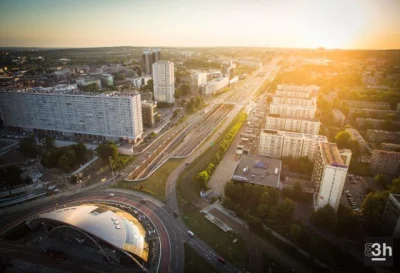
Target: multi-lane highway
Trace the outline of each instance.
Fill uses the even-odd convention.
[[[240,272],[240,269],[229,263],[221,264],[215,259],[220,255],[197,237],[191,238],[187,236],[187,228],[180,218],[173,217],[173,211],[179,212],[176,194],[176,181],[186,165],[183,163],[174,170],[168,179],[166,187],[166,204],[149,197],[145,205],[139,202],[145,195],[140,193],[115,189],[111,190],[116,193],[113,201],[124,203],[138,208],[149,217],[159,231],[163,251],[161,258],[160,272],[183,272],[184,260],[184,252],[183,243],[186,242],[190,245],[206,260],[212,264],[221,272]],[[187,120],[168,131],[148,147],[123,173],[128,173],[146,159],[171,137],[169,144],[179,142],[193,129],[193,133],[188,135],[190,142],[194,141],[199,143],[175,150],[171,148],[167,153],[155,158],[158,162],[162,162],[173,154],[178,155],[182,154],[189,155],[188,160],[190,162],[200,155],[204,148],[205,144],[199,149],[195,150],[211,131],[209,124],[207,130],[202,125],[207,126],[207,122],[200,122],[207,115],[202,112],[193,115]],[[211,111],[217,107],[218,114],[212,117],[212,124],[217,126],[225,116],[230,116],[226,118],[212,137],[216,138],[218,132],[223,132],[238,111],[249,102],[254,94],[262,85],[265,81],[273,79],[278,60],[273,60],[269,65],[259,71],[263,77],[256,73],[245,80],[243,84],[232,91],[222,95],[207,107],[206,111]],[[14,224],[52,207],[57,203],[62,204],[80,200],[102,200],[106,198],[106,192],[95,191],[75,194],[68,197],[54,200],[35,208],[16,215],[12,215],[7,218],[7,223],[0,230],[4,230]],[[232,106],[221,107],[214,105],[221,103],[235,104],[232,111]],[[153,168],[157,165],[147,164]],[[181,147],[185,147],[184,141]],[[106,185],[112,183],[110,180]],[[204,135],[199,133],[203,131]]]

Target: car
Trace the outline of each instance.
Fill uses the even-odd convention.
[[[179,216],[177,212],[175,210],[173,213],[174,217],[178,218],[177,217]]]
[[[114,197],[116,195],[114,193],[110,193],[109,192],[108,197]]]
[[[143,215],[140,215],[138,219],[140,221],[142,221],[147,218]]]
[[[191,163],[187,162],[185,164],[186,166],[190,164]]]
[[[194,233],[192,231],[188,231],[187,233],[189,237],[194,238]]]
[[[140,202],[141,204],[145,204],[147,201],[145,199],[141,199]]]
[[[156,234],[156,230],[154,229],[150,230],[148,232],[149,235],[155,235]]]
[[[137,210],[133,210],[132,212],[134,215],[138,215],[138,211]]]
[[[217,261],[218,261],[223,264],[226,264],[226,260],[221,256],[220,255],[217,259]]]

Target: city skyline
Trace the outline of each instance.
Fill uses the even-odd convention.
[[[261,0],[247,1],[232,0],[208,1],[156,1],[149,2],[117,0],[111,4],[107,1],[87,1],[83,2],[74,0],[62,1],[41,0],[25,1],[13,1],[3,0],[0,4],[0,46],[5,47],[45,47],[66,48],[124,46],[165,47],[220,47],[224,46],[306,48],[325,47],[329,49],[337,48],[348,49],[400,49],[400,16],[400,2],[395,0],[382,0],[326,1],[304,0],[265,1]]]

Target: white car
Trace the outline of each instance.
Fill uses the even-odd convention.
[[[156,234],[156,230],[154,228],[153,230],[149,230],[148,233],[150,235],[155,235]]]
[[[110,197],[114,197],[115,196],[114,193],[109,193],[108,196]]]

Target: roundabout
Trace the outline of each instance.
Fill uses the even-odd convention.
[[[63,263],[74,263],[74,260],[83,259],[80,264],[89,267],[93,263],[105,264],[104,270],[108,267],[118,268],[122,272],[129,268],[130,272],[183,272],[184,254],[183,243],[186,237],[185,232],[176,227],[175,218],[172,213],[165,210],[162,203],[131,193],[103,191],[89,193],[85,192],[85,196],[74,195],[66,200],[58,200],[34,210],[29,211],[10,221],[0,229],[3,237],[7,240],[7,234],[12,234],[14,229],[28,227],[27,233],[16,239],[19,243],[36,249],[33,251],[45,253],[50,250],[51,258],[64,257]],[[86,249],[81,254],[79,248]],[[5,250],[0,250],[2,254]]]

